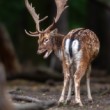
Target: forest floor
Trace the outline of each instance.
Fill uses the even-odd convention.
[[[110,110],[110,76],[100,77],[94,77],[94,75],[91,79],[91,88],[93,100],[93,103],[88,103],[87,98],[87,94],[85,81],[82,81],[81,86],[81,98],[84,105],[83,107],[79,107],[71,105],[66,105],[61,107],[55,106],[48,109],[49,110]],[[56,82],[51,80],[44,82],[46,83],[41,83],[30,81],[19,80],[15,80],[13,81],[9,81],[8,84],[8,89],[10,93],[14,93],[19,94],[36,98],[41,100],[50,101],[55,100],[53,101],[58,101],[58,100],[60,96],[63,83],[64,82]],[[72,99],[74,100],[74,91],[73,89]]]

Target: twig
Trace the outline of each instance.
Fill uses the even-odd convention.
[[[22,104],[14,103],[14,107],[18,109],[16,110],[44,110],[51,107],[56,105],[57,104],[56,101],[43,101],[36,98],[31,97],[27,96],[16,95],[12,95],[12,99],[18,101],[22,101],[31,102],[33,103],[27,103],[23,104],[25,103]]]
[[[42,101],[36,98],[30,97],[28,96],[16,95],[11,94],[12,99],[18,101],[23,101],[30,102],[41,103]]]
[[[102,95],[110,94],[110,90],[108,89],[106,90],[105,90],[99,95],[103,96]]]
[[[38,103],[29,103],[23,104],[13,103],[14,106],[16,110],[44,110],[51,107],[55,106],[56,104],[52,102],[48,102],[50,103],[45,104],[47,103],[43,104],[45,103],[36,104]]]

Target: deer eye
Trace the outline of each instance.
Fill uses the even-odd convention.
[[[49,39],[44,39],[44,41],[45,43],[49,41]]]
[[[44,39],[44,40],[43,44],[46,45],[49,40],[50,39]]]

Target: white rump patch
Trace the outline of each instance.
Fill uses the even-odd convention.
[[[69,49],[70,39],[66,39],[65,44],[65,51],[68,55],[69,53]]]
[[[79,42],[76,38],[72,43],[72,48],[73,54],[78,52],[79,44]]]
[[[82,56],[82,50],[78,50],[79,46],[80,45],[78,40],[76,39],[75,39],[72,44],[72,51],[74,59],[74,60],[76,63],[76,68],[78,69],[79,68],[80,60]]]
[[[72,41],[72,44],[70,45],[70,42],[71,42],[70,40],[72,39],[68,39],[65,41],[65,58],[66,58],[66,60],[68,60],[71,65],[73,63],[73,61],[76,62],[77,68],[79,67],[79,64],[80,64],[80,60],[82,56],[82,50],[78,50],[80,44],[79,44],[79,41],[76,39]],[[69,49],[72,48],[72,57],[70,57],[70,50]],[[72,46],[70,47],[70,46]]]

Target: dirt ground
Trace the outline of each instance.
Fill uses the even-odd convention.
[[[84,105],[83,107],[78,107],[71,105],[64,106],[60,107],[56,106],[50,108],[47,110],[110,110],[110,75],[108,78],[108,76],[106,77],[92,77],[91,80],[91,88],[93,100],[93,103],[89,103],[87,100],[87,94],[85,81],[82,82],[81,87],[81,95],[82,101]],[[58,101],[58,100],[60,96],[63,83],[64,82],[57,82],[50,80],[44,83],[41,83],[29,81],[19,80],[14,80],[16,81],[12,81],[8,82],[8,89],[10,93],[20,94],[22,95],[29,96],[42,100],[52,101],[53,100]],[[73,92],[72,97],[74,101],[74,89]]]

